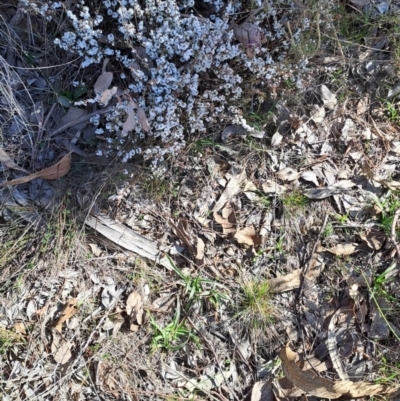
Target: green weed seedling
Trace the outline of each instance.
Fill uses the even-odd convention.
[[[332,223],[330,222],[329,221],[326,225],[325,229],[323,230],[322,235],[323,238],[327,238],[331,237],[334,233],[334,228]]]
[[[342,215],[339,214],[335,216],[336,220],[341,224],[343,225],[347,223],[348,219],[348,213],[346,213]]]
[[[12,346],[17,343],[21,343],[21,341],[24,341],[23,337],[20,335],[10,330],[2,328],[1,330],[0,328],[0,355],[4,355],[8,350]]]
[[[150,316],[151,321],[154,331],[154,336],[152,340],[152,351],[154,352],[158,349],[165,349],[171,351],[175,351],[184,347],[190,340],[194,341],[197,346],[199,346],[199,338],[191,332],[185,325],[185,320],[180,321],[180,301],[178,297],[176,310],[173,321],[164,327],[158,325],[152,316]]]
[[[177,283],[183,287],[183,295],[185,298],[186,303],[185,310],[188,311],[193,304],[203,301],[208,301],[214,308],[218,308],[222,301],[231,301],[230,297],[225,293],[218,289],[218,287],[225,288],[223,285],[211,280],[198,277],[192,277],[189,275],[185,275],[170,258],[170,264],[175,272],[181,280]]]
[[[370,293],[370,298],[374,303],[381,316],[385,322],[387,326],[397,341],[400,341],[400,337],[398,335],[394,330],[392,326],[387,319],[385,311],[383,311],[377,299],[377,296],[384,297],[389,301],[398,302],[398,299],[391,297],[384,288],[384,284],[387,284],[393,276],[393,274],[397,266],[397,263],[394,263],[390,266],[373,281],[372,287],[369,283],[367,277],[363,274],[365,282],[367,286]]]
[[[400,208],[400,191],[388,191],[385,198],[379,198],[375,195],[371,194],[372,199],[376,206],[381,210],[380,217],[380,224],[382,228],[387,235],[390,235],[393,222],[394,215],[396,210]]]
[[[56,98],[59,103],[64,107],[69,108],[73,102],[74,102],[80,99],[87,91],[87,87],[84,85],[79,85],[72,91],[65,89],[59,90],[56,94]]]

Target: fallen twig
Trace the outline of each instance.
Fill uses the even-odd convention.
[[[390,238],[392,242],[395,247],[397,256],[398,263],[400,266],[400,248],[398,242],[397,244],[396,235],[396,227],[397,221],[400,215],[400,209],[398,209],[395,213],[393,217],[393,220],[391,228],[391,236]]]

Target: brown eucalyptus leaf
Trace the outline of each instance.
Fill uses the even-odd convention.
[[[16,185],[25,183],[37,178],[41,178],[47,180],[52,180],[56,179],[65,175],[69,172],[71,164],[71,152],[67,153],[59,162],[52,166],[35,173],[17,179],[2,183],[0,187]]]
[[[356,249],[357,245],[358,244],[348,243],[342,243],[344,244],[339,244],[331,248],[325,250],[336,255],[337,256],[348,256],[354,253]]]
[[[202,261],[204,259],[204,255],[205,245],[203,240],[199,237],[197,239],[197,245],[196,247],[197,251],[196,258],[198,261]]]
[[[365,233],[361,233],[360,235],[361,239],[367,243],[368,247],[372,249],[377,250],[381,249],[387,237],[387,236],[384,232],[379,230],[375,228],[369,228]]]
[[[127,301],[126,302],[126,312],[131,319],[137,321],[138,325],[142,325],[143,321],[143,303],[141,295],[136,291],[133,291],[128,297]]]
[[[213,212],[217,212],[223,208],[225,204],[231,200],[234,196],[240,193],[243,189],[247,181],[246,172],[244,168],[242,171],[233,175],[230,180],[226,186],[224,191],[214,206]]]
[[[77,311],[77,298],[71,298],[65,303],[64,308],[59,318],[56,323],[55,328],[60,334],[62,331],[62,324],[65,322],[74,315]]]
[[[223,233],[225,234],[229,234],[235,232],[237,223],[235,214],[232,205],[228,202],[223,208],[221,212],[222,212],[222,216],[220,215],[216,212],[214,212],[214,218],[216,222],[222,226]]]
[[[336,399],[345,396],[348,398],[356,398],[369,396],[386,394],[395,395],[399,394],[400,388],[398,385],[386,384],[379,384],[368,382],[353,382],[348,380],[338,381],[328,379],[318,376],[311,370],[302,371],[295,363],[297,354],[290,349],[289,345],[286,345],[281,351],[279,355],[282,362],[282,367],[286,377],[295,386],[302,390],[306,394],[321,398],[325,398]]]
[[[60,341],[57,336],[56,338],[55,336],[51,345],[51,352],[52,350],[54,360],[58,363],[62,365],[67,363],[71,358],[72,356],[71,349],[74,345],[75,344],[71,342],[63,341],[60,345],[59,342]]]
[[[257,246],[261,244],[261,237],[257,234],[255,229],[254,226],[248,226],[238,230],[237,231],[234,236],[238,243],[253,246]]]
[[[94,85],[94,89],[95,93],[102,93],[106,90],[108,89],[112,82],[113,78],[113,73],[111,72],[103,72],[97,79],[95,84]]]
[[[1,148],[0,149],[0,162],[4,164],[7,168],[13,169],[21,171],[28,173],[26,170],[17,165],[7,153]]]

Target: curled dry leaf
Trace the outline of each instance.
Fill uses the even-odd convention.
[[[62,331],[62,324],[68,320],[70,318],[77,312],[77,298],[72,298],[66,302],[64,306],[64,308],[59,318],[56,323],[55,328],[60,334]]]
[[[300,287],[301,281],[302,269],[297,269],[285,275],[270,279],[269,283],[272,293],[278,293],[286,292]],[[305,278],[312,281],[318,277],[320,273],[322,267],[319,258],[318,254],[315,254],[310,262],[310,266],[305,275]]]
[[[317,186],[319,186],[318,180],[316,174],[312,171],[306,171],[301,174],[301,178],[302,178],[307,181],[314,183]]]
[[[257,234],[255,229],[254,226],[250,226],[237,230],[237,231],[234,236],[238,243],[253,246],[257,246],[261,244],[262,240],[261,236]]]
[[[237,225],[235,213],[233,211],[232,205],[228,202],[224,207],[222,210],[222,216],[220,215],[216,212],[214,212],[214,218],[216,222],[222,226],[223,234],[228,234],[232,233],[236,231],[236,223]]]
[[[331,110],[336,106],[337,102],[336,96],[324,85],[322,85],[321,88],[321,97],[325,107],[330,110]]]
[[[262,188],[265,193],[283,194],[284,193],[286,192],[286,187],[279,184],[274,181],[270,180],[268,180],[268,181],[262,184]]]
[[[338,381],[332,380],[317,376],[312,370],[303,371],[295,363],[296,357],[296,353],[292,351],[287,344],[281,351],[279,355],[282,361],[282,367],[286,377],[294,386],[300,389],[305,393],[317,397],[335,399],[345,396],[348,398],[356,398],[374,395],[397,395],[400,391],[399,385],[383,384],[379,384],[368,382],[353,382],[348,380]]]
[[[252,389],[251,400],[252,401],[274,401],[275,399],[273,392],[272,384],[270,381],[264,382],[265,381],[260,381],[255,383]]]
[[[16,333],[23,335],[25,335],[27,334],[25,326],[23,322],[16,322],[14,326]]]
[[[133,291],[128,297],[126,303],[126,312],[130,318],[131,322],[135,321],[140,325],[144,324],[143,323],[143,303],[141,295],[136,291]],[[137,325],[131,325],[131,327]]]
[[[202,261],[204,257],[204,253],[205,247],[204,241],[199,237],[197,239],[197,251],[196,258],[198,261]]]
[[[9,168],[22,171],[28,173],[26,170],[18,166],[6,152],[1,148],[0,149],[0,162],[4,164],[7,168]]]
[[[120,135],[122,138],[127,136],[129,132],[133,130],[136,125],[135,110],[137,108],[137,104],[131,99],[130,99],[127,106],[126,107],[127,118],[125,122],[123,123],[122,128]]]
[[[271,141],[271,145],[274,147],[280,145],[283,139],[283,137],[278,131],[272,136]]]
[[[276,173],[276,177],[283,181],[289,181],[287,182],[293,181],[299,178],[300,177],[300,173],[289,167],[287,167],[281,170]]]
[[[59,162],[52,166],[35,173],[17,179],[2,183],[0,187],[15,185],[22,184],[30,181],[37,178],[41,178],[47,180],[52,180],[56,179],[65,175],[69,172],[71,164],[71,152],[67,153]]]
[[[339,244],[331,248],[325,250],[336,255],[337,256],[348,256],[354,253],[356,249],[357,245],[358,244],[348,243],[342,243],[344,244]]]
[[[386,240],[387,236],[384,232],[374,228],[369,228],[365,233],[361,233],[360,235],[361,239],[367,243],[368,247],[372,249],[377,250],[381,249],[383,245]]]
[[[106,90],[102,92],[100,99],[99,99],[101,103],[105,106],[107,106],[110,101],[115,94],[117,94],[118,90],[119,89],[115,86],[110,89],[106,89]]]

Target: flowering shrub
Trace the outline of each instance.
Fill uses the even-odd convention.
[[[32,0],[25,0],[26,9],[49,19],[54,18],[64,6],[70,28],[54,41],[60,48],[77,53],[82,57],[81,67],[85,68],[109,58],[112,63],[122,65],[124,69],[119,78],[126,83],[127,95],[101,119],[94,122],[98,125],[96,133],[105,137],[108,149],[101,151],[107,154],[119,149],[119,155],[125,160],[142,151],[139,147],[121,151],[127,140],[147,136],[141,124],[137,123],[128,137],[121,137],[120,130],[126,119],[130,95],[146,114],[151,130],[148,134],[159,140],[158,144],[143,150],[146,156],[159,158],[182,149],[189,134],[197,132],[205,132],[209,125],[224,122],[246,123],[241,117],[240,104],[243,88],[243,76],[253,74],[258,85],[263,86],[276,76],[290,40],[296,40],[302,28],[298,26],[289,36],[286,31],[279,8],[285,8],[285,20],[296,10],[291,1],[279,0],[270,4],[255,0],[250,4],[255,10],[250,17],[251,23],[262,42],[255,44],[251,54],[236,38],[233,27],[249,16],[249,5],[238,1],[210,0],[105,0],[98,2],[98,9],[91,9],[87,4],[92,2],[81,0],[75,3]],[[99,96],[77,103],[99,102]],[[272,42],[275,46],[272,53],[266,46]]]

